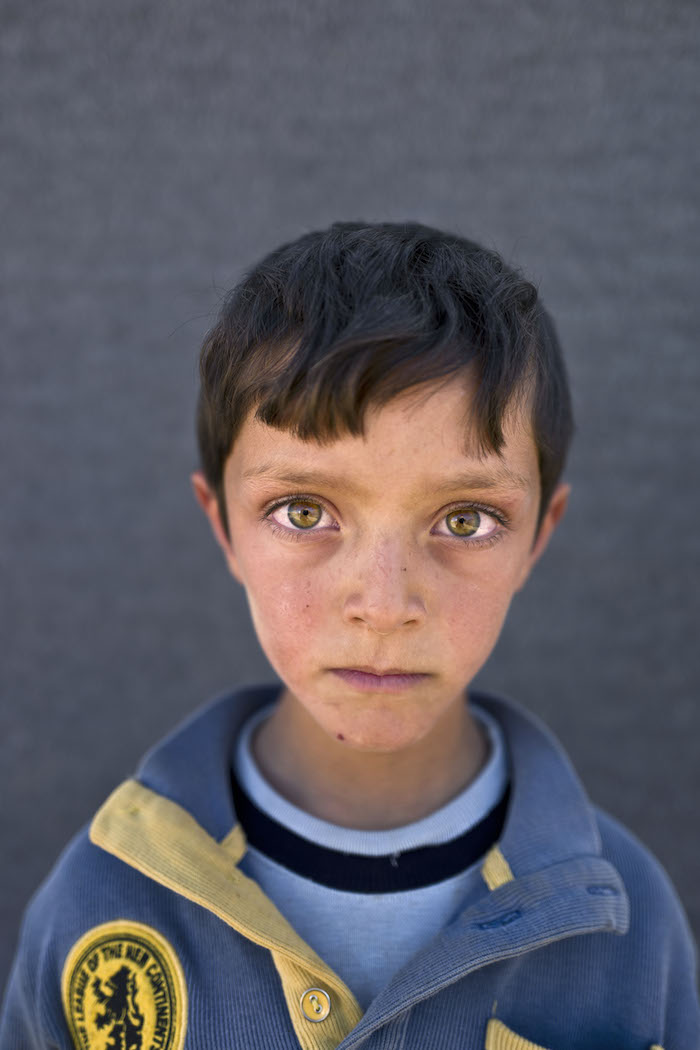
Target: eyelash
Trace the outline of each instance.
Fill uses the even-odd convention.
[[[503,512],[484,504],[469,501],[456,504],[445,511],[442,518],[457,510],[464,509],[473,509],[489,515],[499,522],[501,528],[495,531],[491,535],[474,540],[469,537],[449,536],[439,536],[444,539],[451,539],[475,549],[485,549],[491,547],[500,540],[511,526],[510,520]],[[291,530],[279,525],[270,519],[270,515],[279,508],[294,502],[309,502],[317,505],[330,514],[322,500],[303,494],[296,494],[276,502],[264,511],[260,520],[266,524],[274,534],[293,541],[305,541],[313,532],[324,531],[313,528],[306,530]]]

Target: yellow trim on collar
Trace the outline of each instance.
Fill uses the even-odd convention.
[[[150,878],[209,910],[248,939],[270,950],[282,982],[285,998],[295,1032],[303,1050],[333,1050],[361,1020],[362,1010],[350,989],[298,934],[256,883],[235,867],[247,848],[242,831],[235,826],[219,845],[185,809],[130,778],[122,783],[109,797],[94,817],[90,829],[91,841]],[[301,998],[308,988],[323,988],[330,997],[331,1007],[328,1017],[321,1023],[310,1022],[301,1010]]]
[[[235,864],[239,863],[247,849],[247,844],[244,832],[240,824],[236,824],[228,834],[224,837],[219,844],[222,849],[230,856],[231,861]]]
[[[497,845],[490,849],[486,855],[484,862],[481,868],[481,874],[488,886],[489,890],[493,890],[506,883],[514,880],[514,876],[508,863]]]
[[[520,1036],[509,1028],[498,1019],[491,1018],[487,1026],[484,1050],[547,1050],[545,1048]]]
[[[509,1028],[498,1019],[491,1018],[487,1026],[484,1050],[548,1050],[539,1044],[530,1041],[519,1035]],[[654,1044],[648,1050],[664,1050],[661,1046]]]

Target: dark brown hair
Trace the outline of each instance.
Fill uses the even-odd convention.
[[[225,295],[215,323],[205,336],[199,361],[201,386],[197,410],[197,434],[202,470],[217,499],[223,525],[230,539],[223,489],[223,467],[249,410],[263,423],[324,444],[346,435],[364,435],[364,416],[369,405],[380,407],[411,386],[476,372],[478,383],[472,410],[480,450],[499,453],[504,443],[502,424],[507,407],[528,392],[532,427],[539,458],[540,502],[536,533],[563,468],[574,428],[566,370],[554,326],[533,285],[494,252],[464,238],[417,223],[335,222],[328,229],[311,232],[270,252]]]

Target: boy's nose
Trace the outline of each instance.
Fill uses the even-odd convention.
[[[345,603],[346,614],[356,620],[360,619],[380,634],[388,634],[407,624],[418,623],[425,617],[426,607],[419,582],[410,571],[412,557],[406,543],[401,543],[394,538],[380,539],[358,558],[354,567],[348,571],[348,590]]]

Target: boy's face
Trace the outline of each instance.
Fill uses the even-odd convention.
[[[445,386],[406,392],[383,408],[368,413],[365,438],[347,436],[326,447],[307,442],[248,418],[225,465],[224,486],[232,541],[229,545],[222,529],[214,495],[199,472],[192,477],[196,496],[207,514],[233,575],[244,586],[260,645],[292,696],[330,736],[362,750],[391,751],[419,743],[465,695],[465,688],[487,660],[497,640],[513,595],[522,587],[566,506],[569,485],[560,485],[553,496],[533,548],[539,497],[538,459],[529,423],[523,415],[505,417],[503,456],[465,452],[464,420],[466,380],[458,379]],[[400,692],[359,691],[332,670],[364,666],[427,673],[429,677]]]

